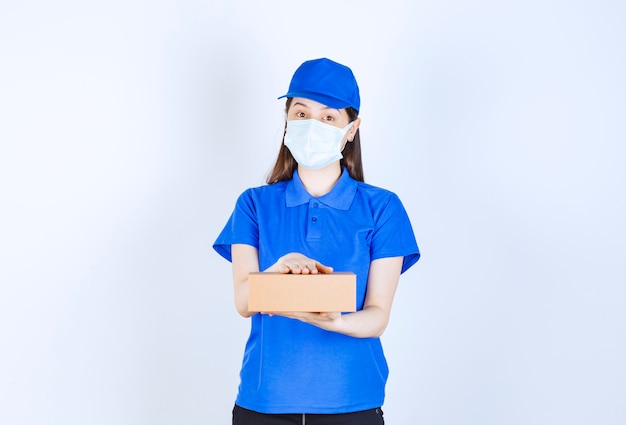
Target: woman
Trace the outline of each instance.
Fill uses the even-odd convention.
[[[228,222],[214,244],[215,250],[232,263],[236,309],[243,317],[251,317],[251,332],[246,346],[241,373],[241,380],[233,414],[233,424],[383,424],[382,407],[388,370],[379,337],[386,328],[399,276],[419,259],[419,252],[408,217],[398,197],[391,192],[364,183],[361,159],[358,111],[360,107],[359,89],[351,69],[323,57],[305,62],[295,72],[286,95],[286,128],[280,152],[266,185],[246,190],[239,198]],[[353,313],[266,313],[248,312],[248,273],[257,271],[307,274],[330,273],[334,270],[355,272],[357,279],[357,311]]]

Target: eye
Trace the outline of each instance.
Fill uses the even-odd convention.
[[[296,117],[301,118],[305,118],[306,116],[305,112],[299,111],[295,113]]]
[[[323,118],[325,122],[326,121],[331,122],[335,120],[335,119],[332,115],[328,115]]]

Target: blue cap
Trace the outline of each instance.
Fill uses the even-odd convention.
[[[351,107],[359,112],[360,106],[359,89],[355,78],[350,68],[326,58],[322,58],[307,61],[301,64],[294,74],[290,83],[288,93],[278,98],[286,98],[300,97],[315,101],[335,109],[340,109]]]

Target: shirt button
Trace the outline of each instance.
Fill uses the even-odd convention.
[[[314,203],[313,206],[315,208],[319,207],[318,206],[318,203]]]
[[[312,217],[312,221],[315,222],[317,221],[317,217]]]

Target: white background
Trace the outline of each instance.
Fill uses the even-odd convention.
[[[626,421],[625,215],[626,7],[623,1],[263,1],[36,1],[2,2],[0,24],[0,423],[9,425],[60,424],[229,424],[248,321],[237,316],[232,303],[230,265],[210,248],[240,194],[246,187],[261,185],[277,153],[283,122],[283,95],[297,66],[304,60],[326,56],[352,67],[362,90],[362,136],[366,181],[398,192],[409,212],[423,256],[419,263],[402,276],[390,324],[383,340],[391,370],[385,407],[387,424],[514,424],[623,425]]]

